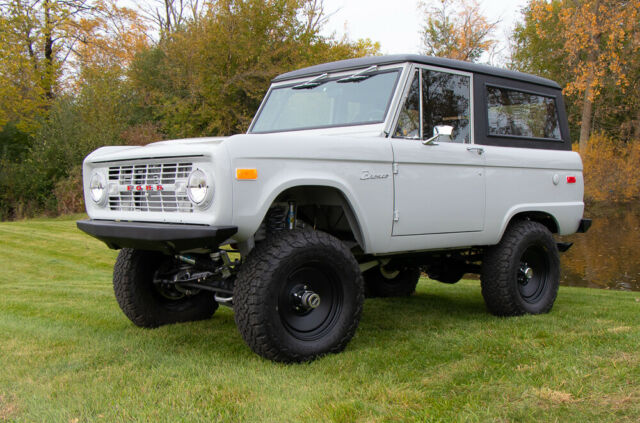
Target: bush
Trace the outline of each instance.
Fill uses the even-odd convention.
[[[61,215],[84,212],[85,208],[83,193],[82,166],[76,166],[71,170],[66,178],[58,180],[55,184],[53,192],[56,199],[57,214]]]
[[[124,130],[120,136],[126,145],[138,146],[142,146],[147,144],[165,139],[164,135],[159,130],[158,126],[150,122],[148,123],[138,124]]]
[[[106,72],[84,82],[77,95],[56,98],[30,141],[30,146],[21,152],[13,148],[12,153],[0,157],[0,218],[7,219],[28,217],[40,214],[70,213],[82,210],[82,194],[81,165],[84,157],[92,151],[104,145],[140,144],[158,140],[162,138],[153,125],[138,125],[139,118],[130,88],[119,74]]]
[[[609,201],[618,202],[625,202],[640,199],[640,150],[640,140],[628,143],[615,140],[601,134],[596,134],[591,137],[585,152],[581,154],[584,166],[585,190],[585,200],[591,202]]]

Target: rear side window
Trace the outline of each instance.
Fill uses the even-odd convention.
[[[554,97],[503,88],[492,86],[487,86],[488,128],[488,136],[501,136],[531,138],[561,140],[561,135],[556,104]]]

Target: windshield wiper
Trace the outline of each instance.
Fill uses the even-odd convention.
[[[309,89],[314,88],[324,83],[325,82],[319,82],[328,77],[328,73],[324,73],[310,80],[304,82],[298,85],[292,87],[292,89],[296,90],[301,89]]]
[[[366,79],[372,76],[370,73],[378,70],[378,65],[374,65],[370,67],[346,77],[342,78],[336,81],[339,83],[358,82]]]

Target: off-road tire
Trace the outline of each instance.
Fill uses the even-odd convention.
[[[550,231],[542,224],[526,220],[510,223],[499,244],[486,250],[483,261],[481,277],[482,294],[488,309],[492,314],[500,316],[510,316],[546,313],[550,311],[556,298],[559,284],[559,255],[556,243]],[[532,268],[532,277],[527,279],[523,270],[523,263],[528,264],[525,268]]]
[[[377,266],[362,273],[365,283],[365,293],[368,298],[383,297],[404,297],[409,296],[414,293],[422,271],[417,267],[410,266],[399,269],[398,274],[390,278],[387,272],[386,276],[381,266]]]
[[[179,299],[168,299],[159,293],[153,282],[154,273],[168,257],[160,253],[124,248],[119,253],[114,267],[113,282],[115,296],[120,307],[126,316],[136,325],[141,327],[152,328],[167,324],[208,319],[212,316],[218,307],[211,292],[202,291],[196,295],[186,297]]]
[[[363,280],[357,262],[348,248],[338,239],[324,232],[304,230],[278,232],[255,247],[242,265],[237,277],[234,292],[234,308],[236,324],[243,338],[252,350],[264,358],[280,362],[299,362],[308,361],[328,353],[337,353],[344,349],[355,333],[361,316],[364,298]],[[301,283],[319,292],[321,300],[318,308],[307,310],[308,314],[299,315],[288,302],[292,297],[290,289]]]

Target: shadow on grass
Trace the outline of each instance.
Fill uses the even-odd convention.
[[[493,318],[487,313],[479,290],[446,288],[436,293],[419,292],[409,297],[401,298],[375,298],[366,300],[358,332],[361,334],[350,347],[352,351],[388,348],[400,338],[413,335],[427,336],[444,328],[456,327],[463,328],[471,322]],[[205,354],[213,356],[220,362],[230,361],[234,362],[257,359],[256,355],[247,347],[236,328],[233,313],[230,309],[221,307],[210,320],[170,325],[150,330],[131,327],[127,331],[127,337],[140,337],[144,348],[161,348],[170,354],[174,353],[188,356]]]

